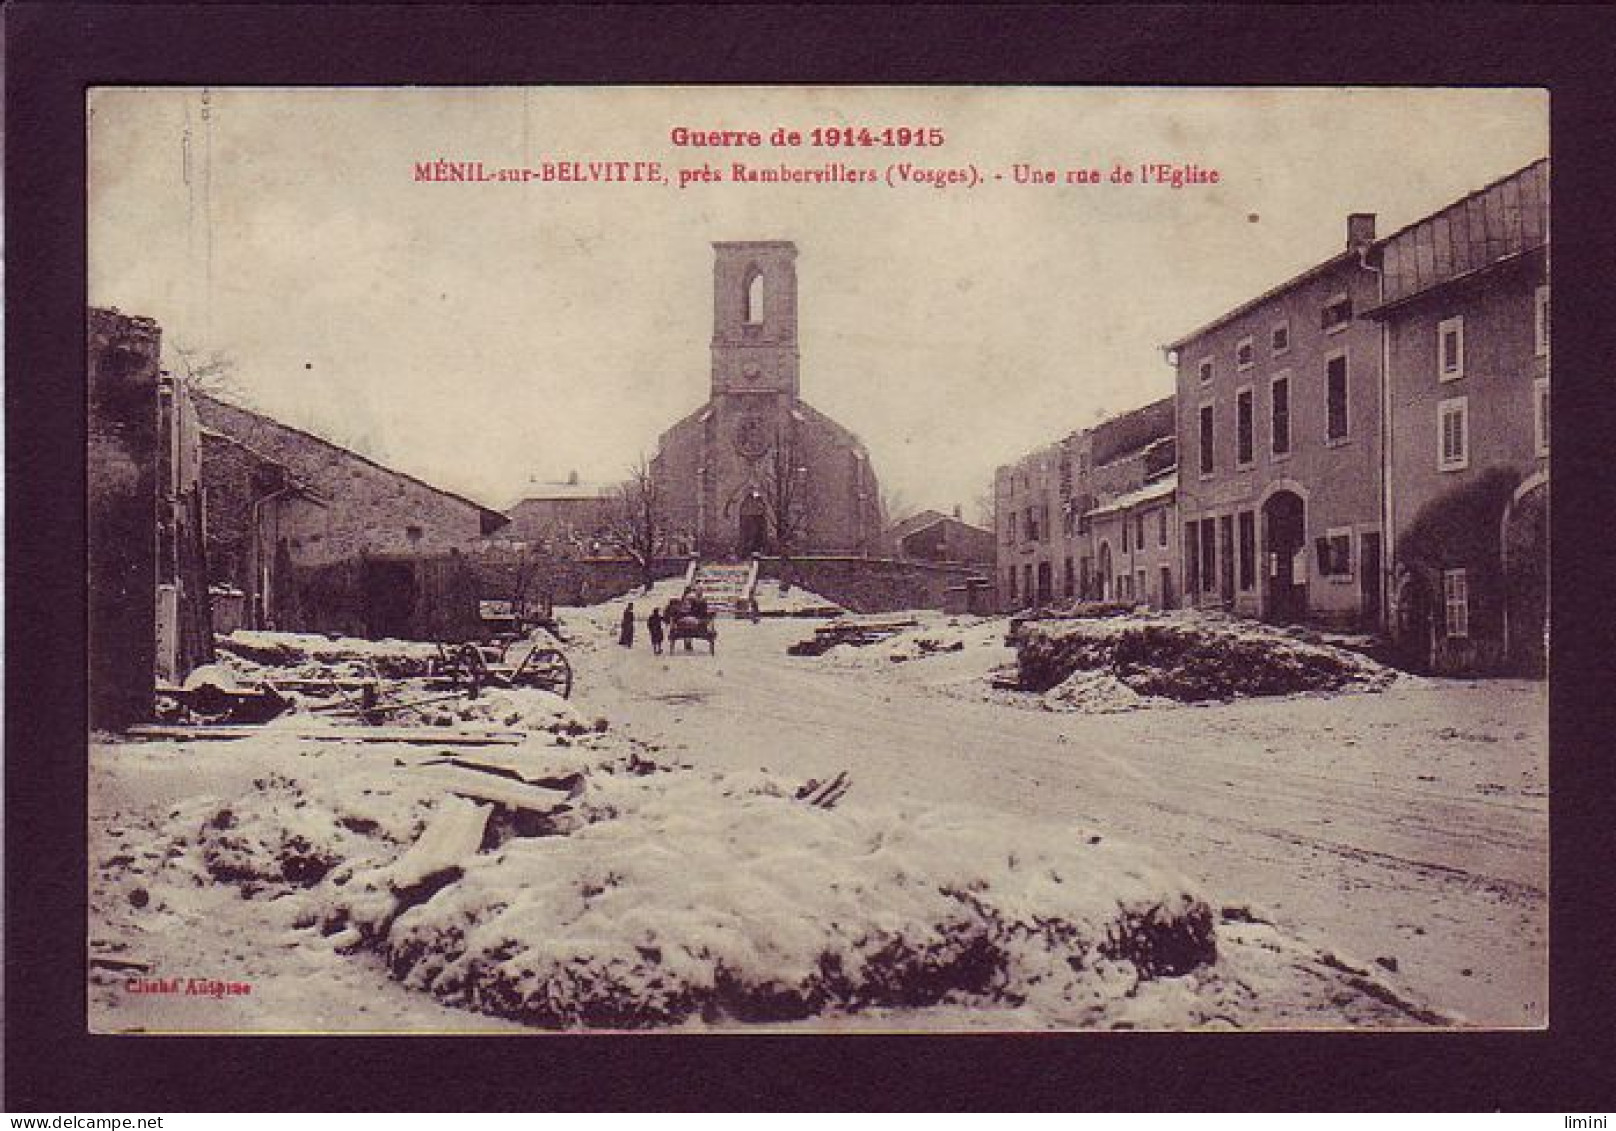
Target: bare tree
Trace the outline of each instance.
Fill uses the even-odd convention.
[[[649,591],[654,582],[654,565],[657,557],[666,552],[670,534],[665,501],[648,463],[643,457],[630,469],[629,478],[617,487],[607,511],[604,534],[607,544],[632,559],[639,566],[645,591]]]
[[[188,346],[175,344],[174,350],[189,386],[193,391],[243,406],[247,399],[237,377],[237,366],[234,358],[220,350],[212,350],[205,353]]]
[[[780,557],[789,559],[811,530],[814,514],[813,485],[806,456],[794,429],[777,427],[772,445],[762,464],[762,498],[769,535]]]

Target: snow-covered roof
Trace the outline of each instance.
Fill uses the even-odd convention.
[[[1133,507],[1169,498],[1175,493],[1177,485],[1177,474],[1169,475],[1124,494],[1086,512],[1090,516],[1100,516],[1127,510]]]

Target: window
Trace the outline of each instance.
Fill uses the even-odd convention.
[[[1212,474],[1214,467],[1214,421],[1213,417],[1214,407],[1210,404],[1201,406],[1199,419],[1200,461],[1200,472],[1204,475]]]
[[[1198,524],[1193,521],[1184,522],[1183,547],[1185,564],[1186,593],[1193,594],[1198,592],[1200,583],[1198,536]]]
[[[1270,341],[1271,353],[1276,356],[1289,352],[1290,344],[1289,325],[1287,321],[1279,323],[1272,327],[1270,334]]]
[[[1441,401],[1438,406],[1439,448],[1438,470],[1443,471],[1461,470],[1468,467],[1468,408],[1466,396]]]
[[[1145,536],[1144,532],[1145,518],[1144,513],[1140,512],[1135,517],[1135,550],[1143,550],[1145,543]]]
[[[1009,603],[1013,606],[1017,599],[1016,569],[1012,566],[1007,572],[1007,594]]]
[[[1274,379],[1271,386],[1271,450],[1274,455],[1289,454],[1290,448],[1289,379],[1284,377]]]
[[[1216,549],[1215,520],[1209,518],[1201,521],[1201,574],[1203,591],[1211,592],[1215,583],[1216,569]]]
[[[1539,378],[1534,381],[1534,425],[1535,447],[1537,456],[1545,456],[1549,455],[1550,439],[1550,391],[1548,378]]]
[[[745,320],[747,324],[756,325],[763,323],[763,275],[755,267],[748,277],[745,286]]]
[[[1121,552],[1126,555],[1129,551],[1129,525],[1125,515],[1121,525]]]
[[[1463,569],[1443,571],[1443,592],[1446,636],[1450,638],[1469,638],[1468,617],[1469,611],[1467,571]]]
[[[1254,350],[1253,339],[1249,336],[1241,339],[1237,342],[1235,354],[1237,369],[1243,370],[1251,368],[1254,363]]]
[[[1255,584],[1255,513],[1250,510],[1239,513],[1239,585],[1241,590],[1251,590]]]
[[[1064,559],[1064,595],[1069,598],[1076,595],[1074,561],[1070,556]]]
[[[1343,294],[1333,297],[1324,307],[1321,314],[1321,326],[1329,334],[1345,328],[1351,321],[1353,313],[1350,296]]]
[[[1214,372],[1214,366],[1213,359],[1209,358],[1204,358],[1198,364],[1198,378],[1200,382],[1204,384],[1209,383],[1213,380]]]
[[[1166,507],[1157,512],[1158,522],[1158,545],[1161,547],[1166,547],[1168,543],[1168,511]]]
[[[1322,576],[1351,578],[1352,572],[1351,541],[1351,530],[1330,530],[1323,536],[1316,539],[1316,546],[1319,562],[1319,569]]]
[[[1148,603],[1149,597],[1146,571],[1143,569],[1136,570],[1135,581],[1137,598],[1142,602]]]
[[[1327,440],[1341,440],[1347,437],[1349,428],[1348,417],[1348,366],[1346,355],[1339,355],[1327,359]]]
[[[1549,352],[1550,322],[1549,290],[1548,285],[1537,287],[1534,298],[1535,322],[1535,355],[1540,356],[1547,356]]]
[[[1254,449],[1253,392],[1248,388],[1237,392],[1237,465],[1250,465],[1254,458]]]
[[[1219,519],[1219,539],[1223,548],[1220,564],[1220,594],[1226,601],[1233,598],[1235,578],[1235,564],[1233,552],[1234,534],[1234,520],[1232,516],[1225,516]]]
[[[1440,382],[1454,380],[1464,377],[1464,329],[1462,316],[1440,321],[1438,328],[1438,361]]]

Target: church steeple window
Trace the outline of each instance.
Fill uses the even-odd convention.
[[[754,265],[749,269],[745,278],[744,290],[745,310],[745,324],[750,325],[761,325],[764,319],[764,308],[763,304],[764,292],[763,273]]]

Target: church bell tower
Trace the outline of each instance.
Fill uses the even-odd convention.
[[[795,400],[799,394],[799,358],[797,338],[797,285],[795,267],[797,249],[791,241],[714,242],[714,328],[712,342],[712,395],[765,396]]]

